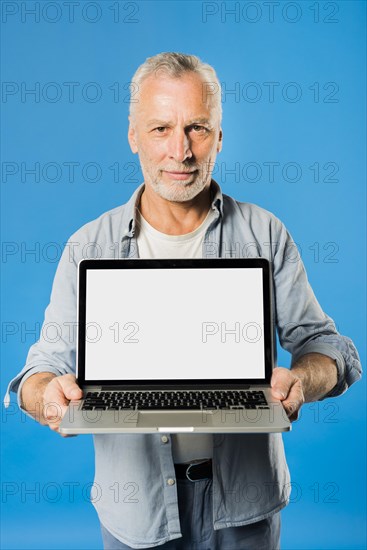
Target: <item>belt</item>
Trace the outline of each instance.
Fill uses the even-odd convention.
[[[195,481],[203,479],[212,479],[213,476],[212,471],[212,460],[210,459],[199,463],[183,464],[174,464],[177,479],[187,479],[190,481]]]

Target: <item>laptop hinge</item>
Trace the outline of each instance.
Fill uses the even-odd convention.
[[[232,388],[245,389],[249,389],[251,385],[245,384],[244,385],[225,383],[227,384],[221,384],[217,384],[207,385],[185,384],[173,384],[151,385],[112,385],[102,386],[102,391],[115,391],[121,389],[126,390],[130,390],[134,391],[139,390],[145,391],[164,390],[210,390],[216,388],[227,389]]]

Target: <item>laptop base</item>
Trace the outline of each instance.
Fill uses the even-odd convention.
[[[151,410],[82,410],[83,400],[71,401],[67,412],[62,421],[60,428],[60,433],[65,434],[150,433],[267,433],[291,431],[291,425],[282,404],[271,396],[268,388],[260,387],[268,400],[269,409],[225,409],[205,410],[199,411]]]

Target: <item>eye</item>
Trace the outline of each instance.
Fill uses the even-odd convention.
[[[166,131],[166,127],[158,127],[154,129],[154,132],[159,133],[164,133]]]
[[[194,130],[195,133],[199,133],[202,134],[207,132],[208,130],[208,129],[201,125],[195,124],[191,126],[191,129]]]

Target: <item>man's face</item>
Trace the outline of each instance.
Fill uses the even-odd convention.
[[[166,75],[157,76],[151,75],[142,82],[134,116],[130,119],[129,140],[132,151],[138,153],[146,186],[150,186],[161,197],[169,201],[182,202],[191,200],[199,194],[205,187],[209,187],[213,168],[217,153],[221,150],[222,136],[218,114],[211,104],[212,97],[205,97],[204,83],[200,76],[194,73],[189,73],[179,78],[171,78]]]

